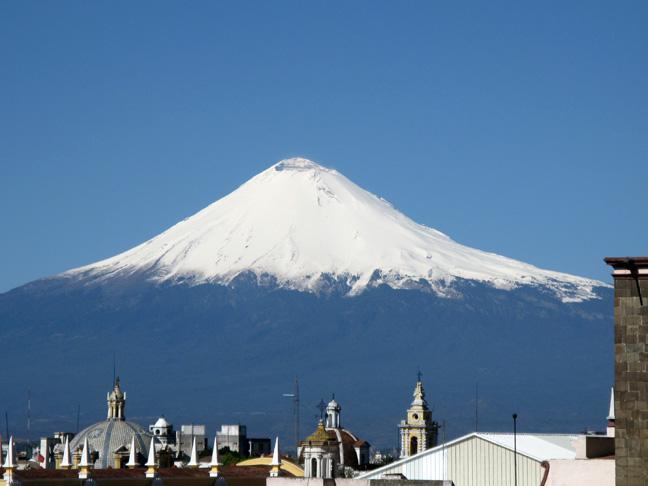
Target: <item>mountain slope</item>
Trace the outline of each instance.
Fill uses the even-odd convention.
[[[103,261],[66,272],[65,276],[102,279],[145,273],[148,279],[158,282],[213,283],[228,284],[241,272],[252,272],[260,278],[270,278],[280,286],[302,290],[320,291],[332,280],[342,283],[352,296],[371,286],[386,284],[393,288],[427,288],[441,295],[453,295],[455,279],[467,279],[487,283],[497,288],[508,289],[523,285],[545,286],[566,302],[596,298],[595,288],[605,286],[601,282],[545,270],[512,259],[460,245],[441,232],[416,223],[392,207],[389,203],[357,186],[335,170],[328,169],[306,159],[295,158],[281,161],[253,178],[228,195],[148,241],[130,250]]]
[[[509,430],[511,413],[516,411],[525,430],[571,432],[604,425],[613,367],[613,293],[610,287],[595,281],[544,270],[514,260],[462,246],[438,231],[416,224],[382,200],[361,189],[336,172],[299,158],[277,163],[219,201],[134,249],[103,261],[22,286],[0,295],[0,349],[5,365],[0,376],[0,402],[8,412],[11,430],[25,435],[24,406],[28,387],[32,398],[32,437],[75,428],[77,405],[81,405],[81,428],[105,417],[105,394],[111,387],[113,354],[129,398],[127,417],[145,426],[164,413],[174,424],[205,423],[211,435],[223,423],[243,423],[253,436],[280,436],[284,445],[292,444],[292,405],[280,394],[291,390],[295,374],[300,378],[302,397],[302,439],[317,423],[317,403],[334,391],[344,409],[342,423],[380,449],[396,443],[396,426],[410,402],[416,370],[421,367],[435,419],[446,422],[446,439],[473,429],[475,382],[479,381],[481,430]]]
[[[385,285],[372,287],[351,299],[335,293],[325,295],[257,285],[254,276],[239,275],[229,286],[209,284],[185,285],[146,282],[139,279],[116,279],[88,284],[67,279],[39,280],[0,296],[0,350],[11,371],[0,375],[0,401],[8,411],[12,428],[25,435],[24,410],[27,387],[32,391],[32,434],[46,434],[58,430],[74,430],[77,402],[82,406],[81,427],[105,418],[105,395],[110,388],[113,352],[129,399],[127,417],[145,426],[163,414],[175,424],[206,423],[211,436],[222,423],[243,423],[254,436],[280,436],[287,450],[293,442],[291,403],[280,395],[291,390],[293,378],[299,376],[302,396],[302,439],[317,425],[317,403],[335,393],[343,408],[343,424],[380,449],[395,446],[397,425],[409,405],[417,369],[421,368],[435,419],[447,422],[446,438],[473,430],[475,382],[480,384],[480,429],[509,430],[511,412],[519,412],[524,431],[579,432],[586,428],[604,428],[613,371],[612,290],[600,289],[600,299],[567,304],[533,287],[503,290],[465,280],[458,285],[462,298],[444,298],[428,292],[393,289]]]

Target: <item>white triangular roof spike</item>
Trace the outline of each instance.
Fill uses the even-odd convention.
[[[155,437],[152,437],[151,440],[149,449],[148,454],[148,459],[145,465],[145,466],[149,467],[153,467],[157,466],[155,459]]]
[[[191,467],[195,467],[199,465],[198,463],[197,456],[196,438],[194,437],[193,439],[190,460],[187,465]]]
[[[214,444],[213,448],[211,461],[210,466],[222,466],[219,462],[218,454],[218,450],[217,435],[214,440]]]
[[[62,460],[61,463],[61,467],[71,467],[72,465],[70,459],[71,454],[70,453],[69,437],[67,436],[66,435],[65,441]]]
[[[276,437],[275,442],[273,454],[272,461],[270,465],[273,466],[279,466],[281,465],[279,453],[279,444],[278,437]]]
[[[5,462],[3,467],[6,469],[15,468],[17,465],[15,457],[15,449],[13,436],[10,436]]]
[[[133,467],[137,466],[136,459],[136,453],[135,436],[133,435],[132,437],[129,455],[129,459],[126,465],[128,467]]]
[[[89,459],[89,446],[87,437],[85,437],[84,440],[83,448],[80,461],[79,464],[80,467],[88,467],[90,466]]]
[[[607,419],[610,420],[615,420],[614,398],[614,387],[611,387],[611,393],[610,400],[609,411]]]

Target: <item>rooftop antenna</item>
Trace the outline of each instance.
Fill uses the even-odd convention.
[[[294,431],[295,439],[296,454],[299,447],[300,433],[299,426],[300,420],[299,416],[300,412],[300,398],[298,377],[295,377],[294,385],[294,389],[293,393],[284,393],[283,396],[288,398],[292,398],[293,406]]]
[[[417,381],[420,382],[421,382],[422,373],[420,369],[420,367],[418,367],[417,376]]]

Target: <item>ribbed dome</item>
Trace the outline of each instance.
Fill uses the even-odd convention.
[[[106,421],[96,423],[84,429],[74,437],[70,444],[71,451],[73,452],[83,447],[84,440],[87,436],[90,451],[97,451],[99,456],[94,466],[96,468],[104,468],[113,467],[114,461],[114,452],[123,447],[129,450],[132,437],[135,436],[135,441],[136,451],[146,456],[151,435],[139,425],[130,421],[120,420],[104,420]]]

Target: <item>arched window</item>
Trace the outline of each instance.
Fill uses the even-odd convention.
[[[410,440],[410,455],[413,455],[417,453],[418,451],[418,439],[416,436],[412,436]]]
[[[318,477],[318,473],[317,460],[316,458],[312,458],[311,461],[311,477]]]

